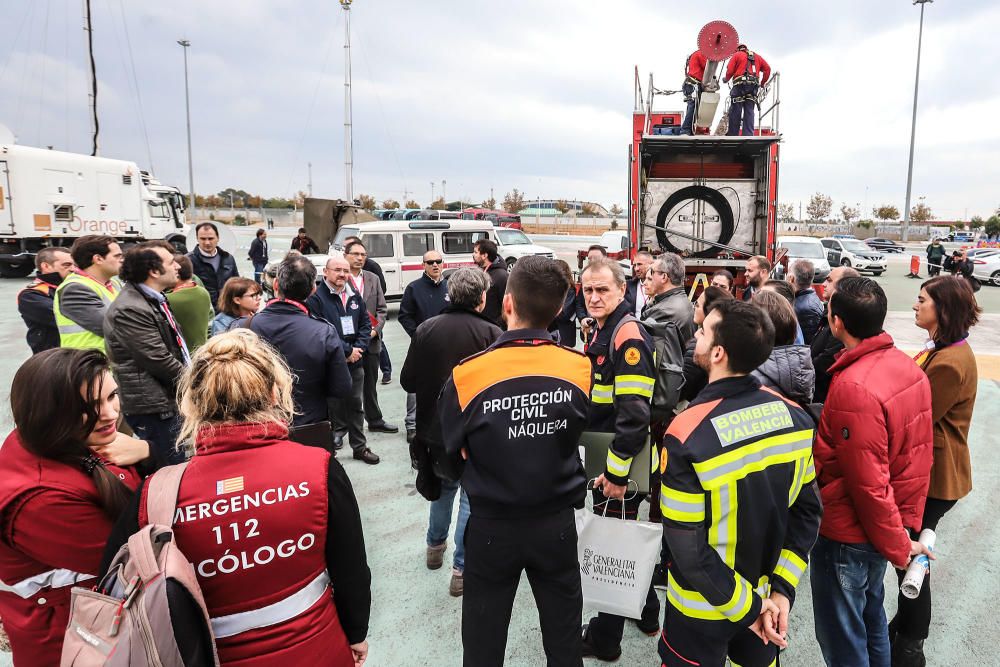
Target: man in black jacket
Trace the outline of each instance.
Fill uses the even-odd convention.
[[[824,403],[833,377],[827,372],[834,362],[837,353],[844,349],[844,345],[837,338],[833,336],[824,309],[824,316],[810,346],[812,359],[815,372],[815,387],[813,397],[813,403]],[[841,266],[833,269],[828,275],[824,283],[824,300],[827,307],[839,281],[845,277],[861,277],[855,268]]]
[[[382,339],[379,352],[379,367],[382,373],[382,377],[381,384],[389,384],[391,380],[392,366],[387,347],[386,342]],[[387,283],[382,269],[378,262],[367,256],[361,269],[376,275],[381,286],[383,295],[387,293]],[[345,254],[347,251],[347,247],[352,243],[360,243],[361,239],[357,236],[349,236],[344,241]],[[366,381],[373,382],[375,378],[368,379],[366,375]]]
[[[57,247],[48,247],[40,250],[35,256],[36,278],[17,294],[17,303],[19,312],[27,327],[27,342],[33,354],[60,347],[60,335],[56,325],[53,311],[54,295],[58,286],[75,265],[68,249]]]
[[[195,274],[201,279],[204,286],[210,295],[213,307],[218,313],[218,296],[226,282],[230,278],[239,276],[235,260],[231,254],[218,247],[219,239],[218,229],[213,222],[204,222],[196,225],[197,248],[187,255],[191,259]]]
[[[269,256],[266,230],[258,228],[255,239],[251,243],[248,253],[248,259],[252,262],[254,269],[254,280],[260,283],[262,274],[265,267],[268,262]]]
[[[403,295],[399,311],[399,321],[406,333],[412,338],[421,323],[441,313],[449,303],[447,280],[442,277],[443,269],[443,258],[439,252],[432,250],[425,253],[423,257],[424,273],[421,277],[407,285]],[[407,393],[405,425],[407,442],[412,444],[416,431],[416,397],[414,393]]]
[[[300,255],[287,258],[279,265],[273,287],[277,298],[261,311],[250,319],[248,327],[277,349],[284,357],[292,371],[294,379],[293,394],[296,410],[293,427],[322,422],[328,419],[328,398],[348,397],[351,393],[352,383],[339,336],[335,327],[324,319],[311,315],[304,303],[315,289],[316,269],[310,260]]]
[[[810,345],[815,337],[824,315],[823,305],[812,286],[815,271],[813,263],[806,259],[798,259],[791,265],[787,281],[793,286],[795,293],[793,306],[796,317],[801,328],[805,344]]]
[[[483,272],[467,266],[455,272],[448,281],[450,304],[442,313],[422,323],[413,336],[400,376],[400,382],[404,389],[417,395],[417,435],[410,447],[412,459],[418,472],[416,484],[419,492],[431,502],[427,541],[426,564],[430,570],[442,567],[455,497],[460,488],[458,481],[442,481],[434,473],[430,452],[432,448],[440,448],[443,442],[438,412],[438,397],[453,368],[462,360],[483,351],[495,342],[502,332],[483,312],[488,295],[489,280]],[[467,496],[463,493],[456,527],[452,577],[449,589],[453,596],[462,595],[464,564],[464,531],[469,512]]]
[[[502,314],[502,302],[508,278],[508,273],[505,262],[499,257],[497,245],[491,239],[481,239],[475,243],[472,255],[475,263],[487,273],[491,283],[486,296],[486,303],[483,314],[503,329],[507,329]]]
[[[120,275],[125,284],[118,296],[108,309],[104,322],[105,344],[120,391],[121,406],[126,420],[137,436],[149,442],[151,453],[159,466],[183,462],[187,457],[175,447],[180,425],[176,402],[176,388],[179,377],[190,360],[189,352],[178,325],[171,311],[164,292],[177,284],[179,267],[174,258],[173,247],[165,241],[151,241],[137,245],[125,254]]]

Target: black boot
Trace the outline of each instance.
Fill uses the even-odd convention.
[[[923,646],[924,640],[910,638],[897,632],[891,645],[891,663],[892,667],[926,667],[926,659],[923,652]]]

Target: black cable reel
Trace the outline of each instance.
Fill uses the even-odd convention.
[[[667,218],[676,206],[690,200],[705,202],[716,210],[720,219],[721,231],[717,243],[723,245],[729,245],[735,232],[734,212],[727,198],[717,190],[703,185],[695,185],[682,188],[671,194],[660,208],[656,220],[656,237],[662,249],[667,252],[672,252],[679,255],[684,255],[685,251],[677,247],[668,239]],[[688,254],[687,256],[697,258],[714,258],[722,252],[721,248],[713,246],[704,250]]]

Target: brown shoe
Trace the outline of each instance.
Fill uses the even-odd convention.
[[[443,543],[439,545],[429,546],[426,549],[426,565],[428,569],[435,570],[442,567],[444,554],[447,547],[447,543]]]
[[[464,592],[464,578],[463,573],[453,568],[452,575],[449,586],[449,594],[454,597],[461,597]]]
[[[380,463],[380,458],[373,452],[369,448],[365,447],[365,448],[353,451],[353,458],[359,460],[364,461],[366,464],[373,465]]]

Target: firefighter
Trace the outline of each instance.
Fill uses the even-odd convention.
[[[626,498],[630,467],[649,437],[650,405],[654,384],[654,367],[651,339],[630,313],[630,305],[625,299],[625,277],[619,263],[605,259],[592,260],[582,274],[582,286],[586,307],[595,327],[587,348],[594,374],[588,430],[616,434],[608,451],[605,472],[594,481],[594,513],[636,520],[641,499],[638,495]],[[583,627],[584,657],[595,657],[602,660],[616,660],[621,654],[621,642],[625,618],[600,612]],[[659,631],[659,603],[650,581],[646,604],[637,624],[640,630],[653,637]],[[649,465],[644,460],[635,465]]]
[[[558,262],[538,255],[519,260],[510,274],[502,306],[508,328],[489,349],[458,364],[443,387],[438,407],[444,442],[431,452],[440,473],[453,481],[460,478],[470,502],[470,516],[466,527],[462,631],[465,667],[500,667],[504,662],[511,610],[522,571],[526,571],[538,609],[547,666],[582,667],[579,625],[583,602],[577,548],[574,508],[584,506],[586,478],[578,452],[578,442],[586,424],[593,371],[585,355],[556,344],[546,328],[560,310],[571,284]]]
[[[681,134],[693,135],[693,120],[696,104],[695,91],[700,95],[702,91],[702,84],[707,63],[706,57],[697,49],[687,58],[685,69],[685,78],[682,88],[686,105],[686,111],[681,130]]]
[[[758,90],[769,81],[771,68],[761,55],[750,50],[745,44],[740,44],[730,61],[723,82],[733,81],[727,136],[754,136],[754,116],[757,103]]]
[[[723,667],[727,657],[745,667],[763,667],[774,664],[779,647],[785,647],[789,609],[819,530],[822,508],[816,484],[812,450],[815,422],[796,404],[748,375],[767,358],[773,345],[774,329],[766,314],[756,306],[732,300],[719,302],[696,333],[695,361],[709,374],[709,384],[667,430],[660,465],[662,478],[660,498],[665,538],[673,559],[668,565],[667,600],[658,652],[665,667],[697,665]]]
[[[59,247],[47,247],[40,250],[35,256],[36,276],[33,281],[19,292],[16,299],[19,312],[27,327],[27,342],[34,355],[60,346],[60,335],[55,320],[53,309],[55,292],[59,285],[74,268],[74,263],[68,249]]]

